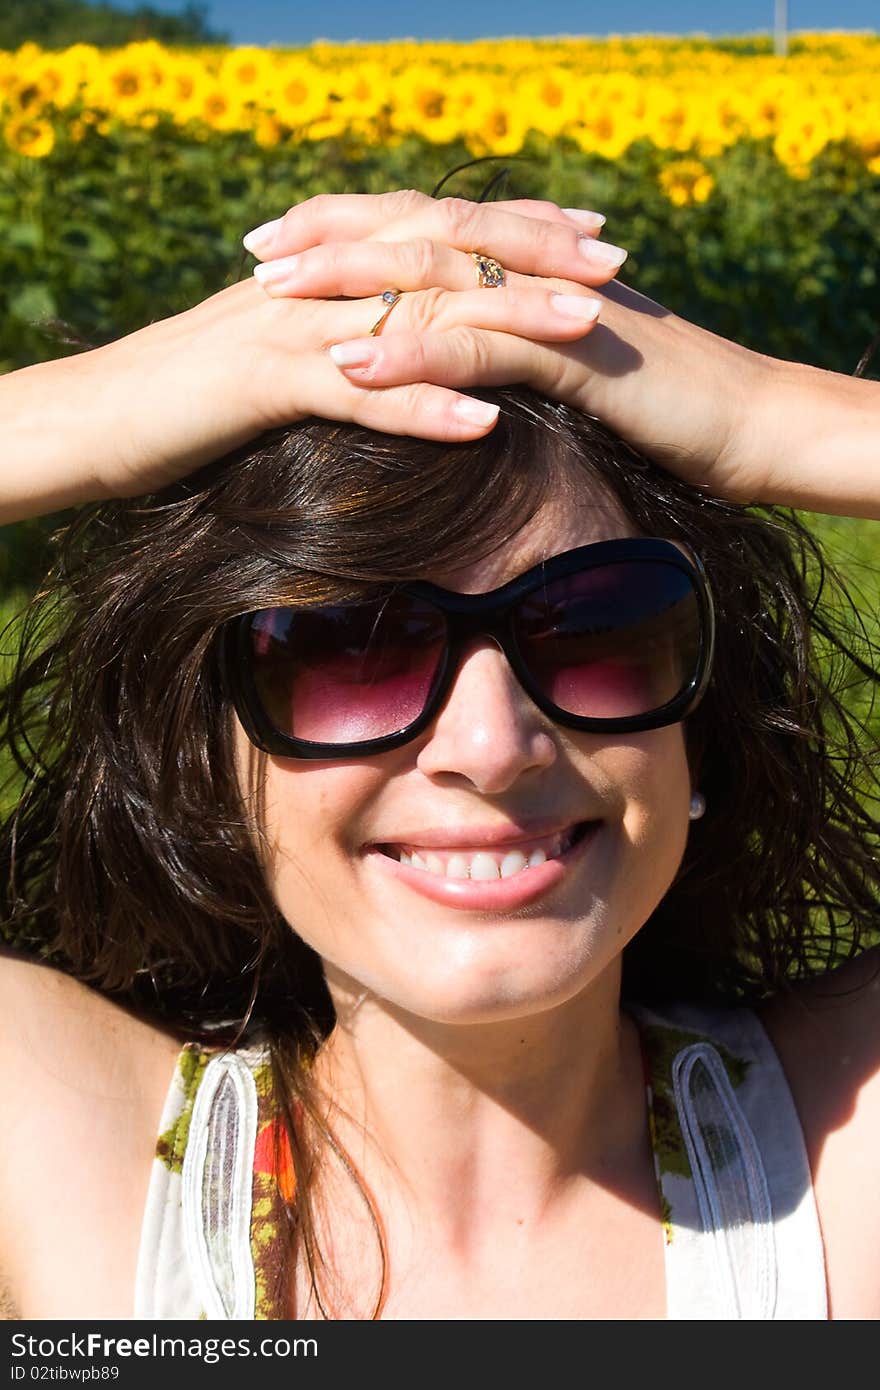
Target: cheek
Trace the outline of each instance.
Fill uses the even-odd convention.
[[[596,760],[620,800],[620,863],[617,877],[618,891],[631,908],[622,917],[638,927],[650,915],[674,880],[686,847],[689,826],[688,811],[692,788],[682,725],[638,735],[623,744],[607,748]]]
[[[236,737],[236,758],[238,777],[266,882],[282,915],[306,942],[324,954],[339,931],[339,902],[350,890],[352,861],[363,833],[364,818],[386,779],[384,768],[363,764],[304,762],[260,756],[257,760],[243,730]]]
[[[690,772],[687,759],[683,725],[677,725],[653,731],[634,740],[628,748],[619,771],[627,799],[627,817],[635,832],[651,836],[680,835],[683,827],[686,831],[691,790]]]
[[[269,851],[290,859],[304,859],[322,845],[328,849],[354,835],[357,819],[375,791],[380,774],[373,766],[340,762],[308,762],[261,755],[254,749],[240,725],[236,721],[235,746],[236,773],[243,800],[255,830]]]

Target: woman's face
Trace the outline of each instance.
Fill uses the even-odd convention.
[[[367,996],[423,1019],[471,1024],[521,1016],[562,1004],[616,965],[623,948],[652,912],[675,877],[685,846],[691,790],[682,725],[622,736],[587,734],[557,726],[528,699],[493,641],[480,638],[467,649],[448,699],[432,725],[414,742],[384,754],[323,763],[269,757],[266,768],[265,829],[272,850],[265,869],[285,920],[323,957],[331,990],[338,1000]],[[574,504],[561,498],[547,504],[518,536],[490,558],[463,570],[432,575],[433,582],[467,594],[492,589],[551,555],[600,540],[635,534],[620,510],[605,501]],[[239,727],[238,754],[243,777],[250,745]],[[506,858],[510,877],[480,880]],[[568,850],[567,836],[588,821],[590,829]],[[419,855],[415,866],[400,863],[400,852]],[[547,860],[514,873],[526,859]]]

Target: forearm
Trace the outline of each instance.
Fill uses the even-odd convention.
[[[803,365],[763,359],[765,365],[759,377],[760,391],[739,447],[760,459],[766,485],[755,500],[820,512],[880,520],[880,383],[846,376]]]
[[[717,494],[740,502],[774,504],[827,513],[880,519],[880,384],[762,355],[690,323],[617,282],[604,291],[607,302],[597,330],[585,342],[582,356],[589,370],[581,389],[584,408],[593,411],[631,442],[681,476]]]
[[[0,468],[0,525],[93,500],[103,495],[95,468],[102,449],[107,450],[107,421],[102,421],[94,391],[92,353],[29,367],[0,377],[0,437],[2,441],[2,464]]]

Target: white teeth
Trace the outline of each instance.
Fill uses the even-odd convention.
[[[518,850],[507,852],[502,861],[500,867],[500,877],[503,879],[513,876],[527,867],[528,861],[523,853]]]
[[[575,838],[575,832],[573,828],[544,842],[547,847],[539,846],[530,851],[525,848],[494,852],[487,851],[441,853],[400,849],[399,863],[439,876],[457,880],[489,881],[510,878],[529,868],[537,867],[564,854],[571,846]]]
[[[447,862],[446,871],[447,878],[462,879],[467,879],[469,876],[469,863],[467,857],[462,854],[453,854]]]
[[[499,878],[499,869],[496,861],[490,853],[480,852],[473,856],[470,867],[470,876],[471,880],[488,881]]]

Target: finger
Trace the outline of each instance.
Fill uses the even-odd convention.
[[[427,334],[435,338],[462,327],[548,342],[563,343],[579,339],[592,329],[603,307],[603,300],[572,286],[575,293],[558,293],[551,287],[534,288],[534,282],[522,281],[525,287],[457,292],[434,289],[403,295],[391,305],[380,296],[347,300],[276,300],[266,306],[279,317],[283,337],[288,333],[288,314],[293,316],[301,341],[312,341],[323,351],[330,350],[337,364],[368,363],[381,356],[378,344]],[[407,381],[421,380],[418,376],[408,376]]]
[[[309,248],[297,254],[268,261],[255,267],[254,277],[272,297],[325,298],[350,297],[357,298],[380,294],[391,285],[402,291],[414,291],[436,287],[452,290],[472,289],[476,282],[476,268],[470,257],[441,243],[419,237],[395,243],[375,241],[336,242]]]
[[[481,437],[491,430],[498,418],[498,407],[468,396],[460,391],[431,383],[418,382],[382,389],[364,388],[340,375],[324,353],[306,356],[291,397],[289,373],[279,374],[272,390],[273,399],[284,418],[303,413],[303,400],[308,400],[308,414],[322,418],[349,421],[386,433],[449,441],[462,441]]]
[[[427,195],[416,190],[397,190],[382,194],[319,194],[289,208],[283,216],[265,223],[247,234],[242,240],[246,249],[261,259],[295,253],[328,240],[338,241],[359,240],[431,200]]]
[[[428,335],[433,338],[459,328],[490,331],[540,341],[566,342],[581,338],[592,328],[602,309],[602,301],[584,294],[563,295],[544,290],[523,289],[491,292],[475,291],[455,294],[435,290],[410,297],[388,311],[399,315],[397,322],[387,334],[363,335],[353,340],[342,340],[331,345],[328,351],[337,366],[368,366],[379,362],[383,355],[383,344],[405,337]],[[419,376],[408,376],[406,380],[419,380]]]
[[[380,293],[390,287],[413,292],[433,286],[461,290],[471,287],[479,279],[473,253],[448,245],[444,237],[398,236],[399,226],[387,226],[383,238],[349,242],[332,242],[257,264],[253,276],[271,297],[324,298],[356,298]],[[562,238],[550,244],[544,235],[552,225],[508,216],[510,255],[500,255],[507,285],[529,277],[555,281],[557,289],[566,284],[603,285],[613,278],[628,253],[576,231],[571,224],[551,228]],[[567,269],[553,269],[554,263]]]
[[[298,254],[266,262],[255,267],[254,277],[270,296],[324,299],[359,298],[380,294],[391,286],[401,291],[410,292],[434,288],[462,291],[472,290],[480,281],[473,256],[426,238],[418,237],[401,242],[367,241],[336,243],[310,248]],[[511,271],[505,273],[505,288],[534,284],[534,277],[525,277]],[[548,281],[550,288],[564,291],[573,285],[573,281]]]
[[[561,222],[525,217],[499,209],[494,205],[481,205],[458,199],[447,199],[429,202],[429,206],[391,223],[368,239],[390,242],[421,236],[469,253],[480,252],[496,259],[505,270],[523,274],[563,278],[590,285],[601,285],[613,278],[627,257],[626,250],[587,236],[570,221]]]
[[[357,401],[352,408],[352,419],[368,428],[388,433],[455,442],[483,437],[495,426],[500,407],[430,383],[418,383],[380,390],[361,390]]]
[[[491,203],[493,207],[522,216],[532,217],[542,220],[563,223],[571,221],[589,236],[598,237],[607,219],[603,214],[588,209],[560,208],[556,204],[537,200],[522,199],[520,200],[503,200]]]
[[[521,237],[527,237],[529,224],[554,225],[561,231],[578,233],[588,241],[598,233],[597,214],[571,209],[566,214],[554,204],[530,200],[501,204],[477,204],[458,199],[436,200],[411,190],[379,195],[319,195],[289,210],[284,217],[263,225],[247,235],[244,245],[263,261],[297,253],[327,241],[350,241],[374,237],[381,240],[398,240],[405,236],[431,235],[429,227],[439,228],[439,239],[455,245],[459,243],[444,233],[467,221],[469,208],[483,214],[473,232],[492,239],[499,218],[509,224],[504,244],[509,247],[512,236],[511,224],[519,223]],[[500,254],[494,242],[485,241],[478,248],[474,242],[460,249],[482,249],[491,244],[495,255]],[[511,254],[505,252],[509,268],[522,269]]]
[[[377,233],[397,217],[409,215],[436,200],[416,190],[398,190],[385,194],[333,194],[317,195],[292,207],[281,217],[262,224],[242,238],[245,248],[261,259],[267,259],[305,249],[328,240],[357,240]],[[587,210],[561,209],[554,203],[544,200],[525,199],[503,201],[489,205],[506,211],[541,220],[564,222],[571,220],[591,235],[596,235],[606,220],[603,215]]]
[[[495,386],[517,381],[531,384],[542,363],[561,350],[542,348],[540,344],[512,334],[463,326],[443,333],[423,334],[401,331],[379,339],[368,339],[363,342],[365,360],[338,362],[338,352],[331,348],[329,354],[347,380],[356,385],[383,389],[414,383],[427,383],[437,386]]]

